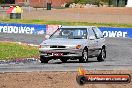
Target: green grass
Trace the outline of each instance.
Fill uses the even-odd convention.
[[[36,24],[47,24],[52,25],[50,24],[55,25],[59,25],[74,26],[94,26],[103,27],[101,26],[106,27],[122,27],[127,28],[132,27],[132,24],[123,24],[109,23],[96,23],[82,22],[72,22],[58,21],[54,21],[40,20],[31,20],[17,19],[9,19],[5,18],[7,19],[1,19],[0,17],[0,22],[16,23],[21,23]]]
[[[25,45],[21,45],[14,43],[4,42],[0,42],[0,60],[5,60],[18,59],[22,58],[35,57],[39,55],[37,47],[34,47]]]

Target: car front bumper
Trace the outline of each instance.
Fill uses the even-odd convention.
[[[41,56],[48,57],[78,57],[82,56],[82,51],[84,50],[80,49],[48,49],[40,48],[39,51]],[[61,53],[62,55],[55,56],[54,53]]]

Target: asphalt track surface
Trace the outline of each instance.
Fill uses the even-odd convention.
[[[106,38],[107,52],[107,57],[105,61],[103,62],[98,62],[96,58],[89,58],[89,62],[85,63],[80,63],[77,61],[69,61],[66,63],[61,63],[61,61],[59,60],[52,60],[47,64],[43,64],[38,60],[30,60],[25,63],[19,62],[21,63],[8,63],[0,64],[0,72],[24,72],[41,71],[76,71],[78,67],[82,66],[84,68],[87,70],[132,70],[132,39],[124,38]],[[0,34],[0,41],[6,40],[8,41],[23,42],[28,43],[39,44],[44,40],[44,36],[42,35],[31,35],[11,34]]]

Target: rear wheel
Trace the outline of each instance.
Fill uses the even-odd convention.
[[[88,61],[88,50],[86,49],[84,49],[82,53],[82,56],[79,60],[79,62],[84,63]]]
[[[48,63],[49,60],[45,57],[44,56],[40,56],[40,59],[41,63]]]
[[[61,59],[59,59],[63,62],[61,63],[66,63],[67,61],[67,59],[65,58]]]
[[[100,62],[105,60],[106,56],[106,52],[105,48],[102,48],[101,52],[97,58],[98,61]]]

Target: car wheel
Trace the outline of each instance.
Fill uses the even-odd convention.
[[[98,61],[100,62],[105,60],[106,56],[106,51],[103,47],[101,51],[101,52],[97,58]]]
[[[46,58],[42,56],[40,56],[40,59],[41,63],[48,63],[49,60]]]
[[[88,50],[86,49],[84,49],[82,53],[82,56],[79,60],[79,62],[84,63],[88,61]]]
[[[65,58],[61,59],[59,59],[63,62],[61,63],[66,63],[67,61],[67,59]]]

